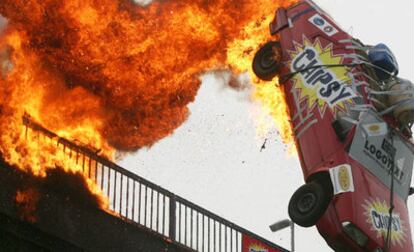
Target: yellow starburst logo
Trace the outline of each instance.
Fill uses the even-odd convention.
[[[322,116],[327,106],[330,107],[334,112],[338,109],[342,110],[346,109],[346,103],[352,103],[352,98],[357,96],[351,86],[352,82],[347,67],[343,66],[344,55],[335,55],[333,51],[333,44],[328,44],[325,48],[317,38],[313,43],[304,36],[302,45],[294,41],[295,50],[289,52],[291,59],[289,63],[291,72],[295,73],[293,77],[294,83],[293,89],[299,90],[300,96],[300,102],[306,99],[308,108],[312,109],[317,105]]]
[[[370,223],[372,227],[371,230],[376,231],[378,238],[386,238],[387,236],[390,217],[389,214],[389,208],[388,204],[384,201],[381,202],[378,198],[377,200],[370,201],[366,200],[363,206],[365,210],[365,215],[367,218],[368,223]],[[391,224],[391,241],[393,245],[397,243],[402,246],[405,240],[405,230],[404,224],[399,215],[399,214],[394,212],[392,215]]]

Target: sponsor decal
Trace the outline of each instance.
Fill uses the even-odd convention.
[[[383,139],[381,146],[381,147],[390,157],[394,157],[395,159],[396,151],[397,151],[395,147],[390,142],[385,139]]]
[[[318,14],[316,14],[310,18],[309,21],[311,23],[326,34],[326,35],[331,36],[332,36],[339,32],[338,31],[337,29],[333,27],[330,23],[321,16]]]
[[[373,160],[383,169],[389,174],[394,166],[394,178],[401,184],[403,181],[405,176],[404,169],[405,158],[403,157],[398,159],[394,161],[395,154],[396,150],[394,146],[384,138],[381,147],[371,143],[369,139],[366,138],[363,151],[367,156]]]
[[[289,52],[291,56],[290,71],[296,73],[293,78],[294,82],[294,88],[300,91],[300,99],[303,100],[307,99],[309,109],[313,109],[317,105],[322,116],[327,106],[335,111],[336,109],[345,110],[345,103],[352,103],[352,98],[357,97],[351,86],[352,81],[348,74],[348,69],[345,67],[328,67],[342,64],[343,59],[343,55],[334,55],[333,50],[333,44],[328,44],[324,48],[317,38],[313,44],[305,37],[303,45],[295,43],[295,50]]]
[[[257,244],[254,244],[250,246],[248,251],[251,252],[267,252],[269,251],[265,248]]]
[[[338,174],[338,178],[339,184],[342,190],[346,191],[349,190],[350,186],[350,176],[346,167],[343,166],[339,168]]]
[[[242,252],[279,252],[280,250],[276,248],[270,246],[258,240],[247,235],[243,235],[242,238]]]
[[[354,187],[352,175],[352,170],[350,165],[346,164],[345,164],[330,169],[329,171],[334,190],[334,195],[341,193],[348,192],[352,192],[354,191]]]
[[[368,135],[369,136],[382,136],[388,134],[387,125],[385,122],[381,122],[379,123],[375,123],[365,124],[364,123],[363,128]]]
[[[333,27],[329,26],[328,26],[324,28],[324,31],[327,33],[329,33],[333,31]]]
[[[367,222],[371,225],[371,229],[377,233],[377,238],[386,238],[387,236],[388,228],[390,223],[389,206],[385,201],[381,201],[378,199],[374,200],[366,200],[363,206],[365,210],[365,215],[367,218]],[[398,212],[394,211],[392,215],[391,222],[391,241],[393,245],[398,244],[402,246],[405,241],[405,229],[403,221],[402,221]]]
[[[362,113],[359,117],[360,122],[357,128],[350,147],[348,151],[350,157],[361,164],[364,170],[368,171],[386,187],[391,190],[391,181],[393,182],[393,189],[397,196],[404,201],[407,199],[410,186],[413,168],[414,153],[410,146],[404,138],[398,134],[387,134],[379,136],[370,136],[367,132],[370,125],[380,125],[384,122],[375,111],[370,110]],[[373,127],[374,133],[378,131]],[[391,179],[391,175],[395,176],[393,180]],[[393,173],[391,174],[392,169]]]
[[[325,23],[325,20],[318,16],[317,16],[314,18],[313,19],[314,24],[318,25],[316,26],[321,26],[325,25],[326,21]]]

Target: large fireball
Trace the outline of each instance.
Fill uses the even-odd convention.
[[[37,166],[41,170],[44,165],[41,160],[47,159],[54,151],[39,144],[27,144],[22,135],[22,116],[26,113],[32,116],[33,120],[61,136],[87,145],[111,159],[115,150],[132,151],[145,146],[150,146],[160,139],[169,135],[187,119],[189,113],[187,105],[194,100],[200,85],[200,75],[211,70],[231,70],[237,73],[249,71],[252,58],[258,47],[269,39],[268,24],[278,7],[291,5],[294,0],[173,0],[155,1],[144,7],[127,0],[0,0],[0,14],[8,18],[8,26],[0,38],[0,151],[6,160],[23,168]],[[278,114],[285,127],[289,127],[285,107],[278,107]],[[273,98],[282,103],[283,97],[277,89],[272,90],[279,94]],[[40,154],[43,158],[33,157]]]

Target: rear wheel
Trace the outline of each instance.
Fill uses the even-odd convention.
[[[326,191],[322,185],[315,180],[300,187],[293,195],[290,200],[288,210],[290,218],[297,224],[304,227],[309,227],[315,225],[316,223],[324,213],[328,206],[331,199],[330,193]]]
[[[281,58],[281,52],[280,43],[277,41],[272,41],[267,43],[259,49],[255,55],[252,66],[254,72],[258,78],[268,81],[272,79],[276,76],[280,66]]]

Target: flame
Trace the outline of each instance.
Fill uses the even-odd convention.
[[[272,81],[263,81],[257,78],[253,72],[251,66],[254,55],[259,47],[270,40],[276,40],[279,38],[271,37],[268,30],[268,25],[274,17],[275,8],[269,8],[263,1],[257,4],[263,4],[263,12],[261,17],[252,21],[246,26],[242,30],[240,37],[231,42],[227,50],[227,62],[233,70],[239,73],[247,71],[251,77],[254,84],[254,88],[251,99],[260,104],[264,113],[256,117],[258,124],[258,134],[260,138],[264,138],[275,127],[276,127],[284,143],[288,145],[290,154],[296,153],[293,135],[288,108],[286,102],[283,88],[279,87],[279,81],[277,77]],[[269,115],[273,121],[269,122],[267,119]],[[292,4],[297,1],[289,1]]]
[[[0,14],[8,18],[8,28],[0,39],[0,61],[2,61],[0,75],[0,150],[6,161],[38,176],[46,176],[46,170],[59,165],[69,172],[81,173],[79,166],[53,144],[22,133],[21,117],[27,112],[35,121],[62,137],[86,144],[108,158],[113,159],[116,151],[133,151],[145,146],[149,146],[169,135],[187,119],[189,113],[187,105],[194,100],[200,85],[199,76],[205,72],[215,70],[231,70],[237,73],[249,72],[257,87],[253,99],[262,101],[280,126],[282,137],[288,142],[291,137],[282,91],[269,83],[261,83],[252,75],[251,62],[254,54],[259,46],[269,40],[268,25],[278,7],[291,5],[296,0],[211,0],[155,1],[144,7],[127,0],[1,0],[0,5]],[[91,190],[99,194],[93,186],[93,181],[87,181]]]
[[[18,210],[20,211],[20,216],[22,219],[32,223],[37,222],[38,218],[35,214],[36,206],[39,199],[39,192],[32,188],[28,188],[30,189],[20,190],[16,191],[15,200],[16,205],[18,206]]]
[[[272,120],[269,122],[265,117],[261,117],[258,129],[260,134],[263,138],[275,125],[277,129],[281,138],[288,147],[288,153],[292,155],[296,155],[296,147],[294,144],[293,134],[290,119],[288,108],[285,102],[285,96],[283,88],[277,84],[270,82],[266,82],[255,87],[255,91],[253,93],[253,99],[261,103],[263,110],[265,114],[270,116]]]

